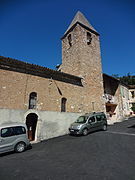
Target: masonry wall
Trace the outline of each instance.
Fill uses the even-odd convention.
[[[128,87],[125,86],[121,84],[119,88],[120,88],[121,98],[122,108],[123,116],[129,116],[131,111],[130,109],[129,102],[130,100],[129,95],[129,91]]]
[[[5,109],[0,109],[0,124],[8,122],[17,122],[26,123],[26,118],[28,114],[33,113],[37,114],[38,118],[36,132],[35,141],[41,141],[47,139],[64,135],[69,133],[68,130],[69,127],[71,123],[72,123],[82,114],[78,113],[65,113],[44,111],[28,110],[29,111],[23,110]]]
[[[56,111],[60,112],[61,110],[61,100],[63,97],[67,99],[66,108],[66,112],[81,112],[86,113],[84,112],[99,111],[103,111],[102,94],[101,81],[98,85],[94,85],[94,80],[96,83],[96,78],[95,80],[89,79],[90,82],[86,82],[86,80],[83,80],[83,86],[74,85],[72,84],[54,80],[41,77],[23,73],[16,72],[14,71],[4,70],[0,69],[0,108],[13,109],[18,109],[27,110],[29,107],[29,96],[31,92],[36,92],[37,94],[37,110],[50,111]]]
[[[94,111],[104,111],[105,109],[103,98],[103,87],[102,70],[100,52],[100,47],[99,36],[91,32],[92,41],[88,46],[87,41],[87,34],[88,30],[78,24],[62,39],[62,63],[61,68],[60,66],[61,71],[78,76],[83,78],[82,82],[84,87],[83,91],[81,92],[80,97],[82,100],[82,108],[83,110]],[[72,39],[71,43],[72,45],[69,44],[68,39],[69,34],[71,35]]]
[[[68,83],[66,83],[45,78],[17,72],[5,70],[0,69],[0,108],[13,109],[18,109],[27,110],[29,106],[29,96],[31,92],[36,92],[37,94],[37,110],[53,111],[57,111],[60,112],[61,110],[61,100],[64,96],[67,100],[67,102],[66,106],[67,112],[80,112],[82,111],[81,107],[82,103],[80,95],[80,92],[83,91],[83,87],[75,85]]]

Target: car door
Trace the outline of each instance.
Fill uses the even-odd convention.
[[[88,126],[89,132],[95,131],[96,129],[96,121],[95,116],[91,116],[88,121]]]
[[[0,153],[1,153],[13,150],[14,147],[13,144],[15,136],[14,135],[13,128],[12,127],[8,127],[6,128],[2,128],[0,134]]]
[[[102,129],[103,121],[102,120],[102,116],[100,115],[96,115],[97,125],[97,130]]]

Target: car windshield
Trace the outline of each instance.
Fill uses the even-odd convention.
[[[79,123],[85,123],[86,122],[88,117],[86,116],[81,116],[74,122]]]

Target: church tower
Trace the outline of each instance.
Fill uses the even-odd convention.
[[[82,79],[83,88],[80,95],[81,96],[83,100],[82,101],[84,105],[85,103],[87,107],[84,107],[84,110],[89,111],[104,111],[103,90],[102,68],[101,62],[100,49],[99,34],[91,25],[80,11],[78,11],[67,30],[62,38],[62,64],[60,67],[61,71],[70,74],[81,77]]]

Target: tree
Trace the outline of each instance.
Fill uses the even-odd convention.
[[[119,79],[119,74],[112,74],[112,78],[113,77],[117,79]]]
[[[128,73],[126,74],[128,75],[122,76],[121,77],[117,74],[113,74],[112,76],[117,79],[118,79],[123,83],[127,85],[135,85],[135,76],[132,76],[130,72]]]

